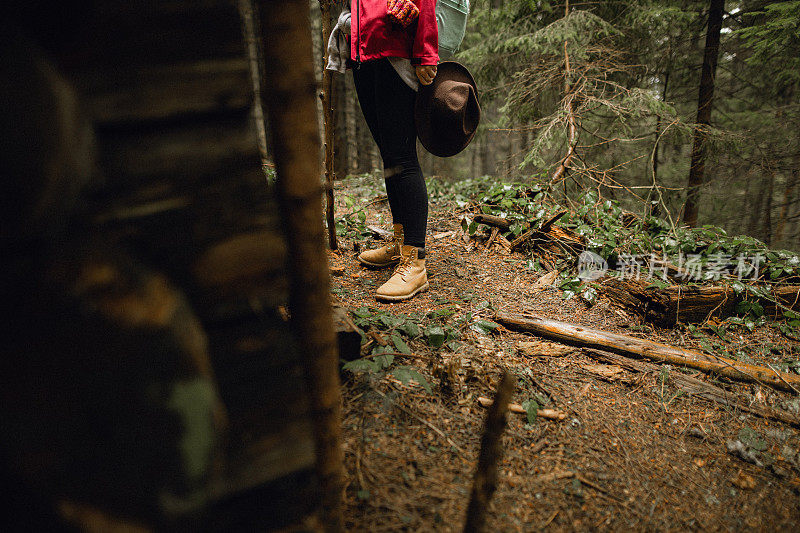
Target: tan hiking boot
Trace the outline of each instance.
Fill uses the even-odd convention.
[[[362,252],[358,257],[359,262],[366,266],[377,268],[383,268],[395,265],[400,261],[400,248],[403,243],[403,226],[400,224],[394,224],[394,237],[389,243],[379,248]]]
[[[390,301],[406,300],[429,288],[424,258],[419,259],[419,248],[409,245],[402,245],[400,262],[389,280],[376,290],[376,299]]]

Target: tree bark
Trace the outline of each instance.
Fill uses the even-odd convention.
[[[707,153],[706,139],[707,135],[705,129],[710,123],[714,92],[715,76],[719,51],[720,35],[724,6],[724,0],[711,0],[709,14],[705,47],[700,84],[697,116],[691,160],[690,172],[687,183],[687,193],[683,216],[684,223],[691,227],[696,226],[699,208],[699,188],[703,184],[705,171],[705,161]]]
[[[242,24],[242,30],[247,51],[249,69],[254,96],[253,107],[253,117],[255,122],[260,156],[262,161],[262,165],[266,165],[269,157],[267,145],[266,125],[261,100],[261,89],[263,82],[263,55],[260,49],[258,37],[259,33],[258,24],[255,9],[254,0],[238,0],[238,6]]]
[[[309,27],[309,5],[307,0],[261,1],[260,5],[266,80],[271,81],[265,88],[262,105],[268,112],[271,128],[270,134],[277,172],[277,192],[287,245],[290,286],[291,324],[299,353],[306,354],[305,373],[316,442],[316,466],[321,485],[323,502],[322,519],[327,531],[343,531],[342,496],[344,484],[343,453],[341,446],[341,399],[337,347],[329,298],[329,272],[324,245],[324,231],[319,215],[322,210],[319,158],[319,134],[316,117],[317,86],[312,59],[312,42]]]
[[[729,285],[709,286],[683,286],[675,285],[660,289],[648,285],[646,281],[626,280],[610,277],[598,281],[599,291],[613,302],[660,326],[671,327],[678,323],[701,323],[712,317],[726,317],[735,315],[738,303],[745,299],[747,295],[737,295]],[[776,286],[770,290],[772,298],[782,306],[793,309],[800,309],[800,286],[794,285]],[[766,318],[777,319],[783,316],[783,308],[768,300],[760,300]]]
[[[332,103],[333,105],[333,86],[332,73],[323,66],[327,64],[328,57],[327,52],[327,42],[331,32],[331,0],[319,0],[322,20],[323,73],[322,103],[323,107],[324,150],[326,193],[326,218],[328,229],[328,245],[331,250],[337,250],[338,246],[335,223],[333,183],[334,179],[334,128]]]

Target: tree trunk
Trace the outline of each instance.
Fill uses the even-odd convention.
[[[324,151],[326,194],[326,218],[328,230],[328,242],[330,250],[338,250],[335,224],[333,182],[335,177],[334,170],[334,130],[335,126],[333,120],[334,116],[332,106],[334,102],[332,72],[324,68],[327,63],[327,42],[331,32],[331,0],[319,0],[322,22],[323,74],[323,90],[322,94],[324,141]]]
[[[356,99],[354,82],[351,75],[345,75],[345,114],[347,153],[347,174],[355,174],[358,170],[358,150],[357,123],[358,105]]]
[[[784,193],[784,200],[780,207],[780,212],[775,231],[775,239],[776,243],[782,242],[784,237],[784,232],[788,216],[789,206],[793,203],[792,200],[795,189],[800,178],[800,173],[798,170],[794,170],[786,186]]]
[[[659,146],[661,134],[661,116],[657,116],[656,125],[654,135],[655,139],[654,142],[652,168],[653,180],[654,184],[657,184],[659,161]],[[666,102],[671,67],[668,65],[667,70],[664,76],[664,83],[662,91],[662,102]],[[659,216],[657,210],[660,205],[656,205],[652,214],[654,216]]]
[[[701,75],[696,126],[692,151],[689,177],[687,183],[687,193],[683,216],[684,223],[691,227],[696,226],[699,208],[699,190],[704,181],[706,152],[707,152],[706,139],[707,134],[705,129],[710,123],[714,91],[715,76],[719,51],[720,35],[724,6],[724,0],[711,0],[709,14],[704,56]]]
[[[269,157],[267,146],[266,126],[261,101],[261,89],[263,82],[263,55],[258,41],[259,29],[253,0],[238,0],[238,6],[242,24],[242,30],[246,47],[250,74],[254,97],[252,114],[255,122],[262,165],[266,164]]]
[[[333,107],[332,111],[333,121],[333,180],[339,180],[346,176],[348,172],[348,137],[346,117],[347,89],[345,83],[345,77],[341,75],[334,75],[332,81],[332,103]]]
[[[772,216],[774,188],[775,177],[773,172],[770,172],[767,188],[767,194],[765,200],[765,209],[763,215],[763,240],[767,247],[772,247]]]
[[[322,521],[328,531],[343,531],[342,496],[344,485],[343,452],[341,446],[341,405],[337,345],[329,296],[329,273],[324,244],[324,231],[319,215],[322,210],[319,160],[318,156],[320,139],[316,117],[317,86],[312,59],[312,42],[309,27],[309,4],[307,0],[262,1],[260,5],[266,80],[271,81],[265,88],[262,104],[268,112],[271,126],[270,134],[277,172],[276,186],[287,245],[290,286],[291,324],[299,353],[306,354],[305,373],[316,444],[316,466],[321,485],[323,502]]]

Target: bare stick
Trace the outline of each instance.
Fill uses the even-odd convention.
[[[553,420],[562,420],[566,418],[566,414],[560,411],[552,409],[539,409],[537,412],[537,417]],[[508,408],[510,412],[517,414],[522,414],[527,415],[527,411],[520,405],[515,403],[509,403]],[[491,407],[493,404],[493,400],[485,397],[478,397],[477,400],[480,405],[484,407]]]
[[[467,513],[464,531],[468,533],[484,531],[485,526],[487,508],[496,488],[498,465],[502,457],[501,437],[506,425],[506,413],[515,385],[515,379],[509,372],[504,372],[493,403],[487,413],[478,464],[473,483],[472,491]]]

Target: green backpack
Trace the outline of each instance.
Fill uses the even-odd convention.
[[[436,7],[436,16],[438,28],[439,52],[440,60],[447,60],[453,57],[453,56],[460,46],[465,35],[467,20],[469,12],[469,0],[437,0]]]

